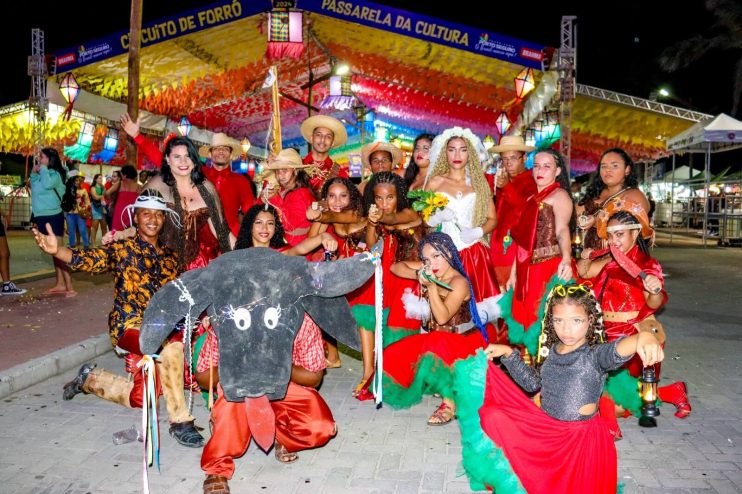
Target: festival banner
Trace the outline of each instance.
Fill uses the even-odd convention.
[[[151,22],[143,23],[141,31],[141,48],[231,22],[271,10],[271,0],[227,0]],[[129,30],[116,33],[78,46],[55,52],[57,71],[61,73],[129,52]]]
[[[296,5],[300,9],[367,26],[467,51],[543,71],[544,53],[546,46],[471,27],[362,0],[299,0]]]

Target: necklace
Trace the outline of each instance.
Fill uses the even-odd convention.
[[[624,188],[608,197],[605,201],[602,202],[601,207],[602,208],[606,206],[612,199],[620,195],[629,188]]]

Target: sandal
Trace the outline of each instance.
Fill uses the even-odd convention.
[[[352,396],[357,398],[364,393],[364,390],[368,390],[370,384],[373,377],[373,374],[367,378],[362,379],[354,389],[352,392]]]
[[[295,462],[299,458],[297,454],[293,452],[288,451],[282,444],[275,440],[274,447],[274,453],[277,460],[282,463],[290,463]]]
[[[64,288],[59,288],[53,287],[44,291],[43,294],[48,295],[59,294],[63,294],[67,292],[68,291]]]
[[[204,494],[230,494],[230,489],[228,483],[228,479],[224,476],[212,474],[208,474],[203,484],[203,490]]]
[[[438,407],[433,413],[428,420],[427,423],[430,426],[439,426],[447,424],[451,422],[455,417],[455,412],[452,407],[445,402],[441,402],[441,403]]]
[[[340,360],[338,360],[334,362],[332,362],[326,358],[326,367],[327,369],[340,368],[342,364]]]
[[[70,290],[65,292],[65,297],[67,298],[71,298],[77,296],[78,294],[79,293],[74,290]]]

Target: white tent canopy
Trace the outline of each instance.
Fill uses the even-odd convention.
[[[682,132],[668,139],[666,145],[668,151],[681,153],[688,152],[705,153],[709,151],[716,152],[742,148],[742,122],[723,113],[709,120],[699,122]]]
[[[667,150],[673,152],[672,167],[672,174],[673,188],[671,194],[671,215],[673,214],[674,188],[676,178],[675,157],[676,153],[704,153],[704,166],[705,178],[704,197],[709,197],[711,154],[714,153],[742,148],[742,122],[723,113],[709,120],[699,122],[688,129],[667,140]],[[703,242],[705,248],[707,239],[709,209],[707,201],[704,208],[703,235]],[[672,222],[671,224],[671,241],[672,239]]]
[[[689,180],[701,174],[701,171],[691,168],[688,166],[683,165],[675,169],[664,174],[662,180],[664,182],[680,181],[684,181]]]

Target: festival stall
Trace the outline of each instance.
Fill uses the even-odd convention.
[[[712,179],[710,171],[712,154],[742,148],[742,122],[722,113],[714,118],[698,123],[667,140],[667,150],[673,154],[672,164],[673,175],[675,171],[675,155],[686,153],[704,153],[704,184],[702,196],[701,210],[703,221],[703,242],[706,247],[709,230],[709,221],[711,215],[718,224],[721,243],[742,238],[742,210],[738,210],[735,205],[739,203],[736,199],[724,197],[723,206],[721,195],[715,200],[711,199],[711,183]],[[674,204],[674,187],[670,204]]]

